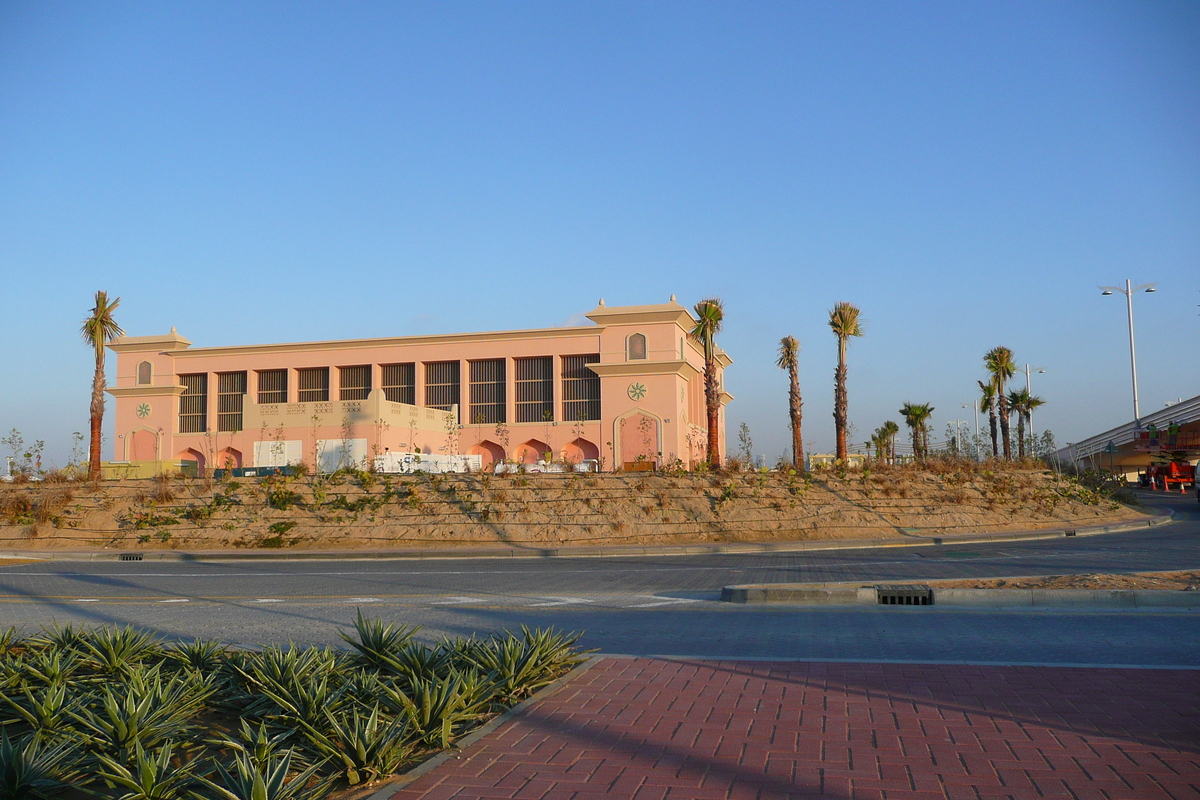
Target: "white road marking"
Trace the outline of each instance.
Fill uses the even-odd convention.
[[[534,603],[528,607],[549,607],[576,604],[592,603],[594,601],[590,599],[567,597],[551,597],[545,598],[553,602]]]
[[[280,599],[264,598],[261,598],[251,601],[257,603],[280,603],[285,601]]]
[[[654,600],[654,602],[630,605],[628,608],[647,608],[679,604],[696,603],[703,602],[702,600],[685,598],[663,598],[659,596],[644,596],[638,596]]]
[[[158,601],[160,603],[186,603],[190,601],[187,599],[178,598],[176,599],[169,599]]]
[[[85,598],[78,598],[73,601],[84,603],[95,602],[99,602],[99,599]]]
[[[485,601],[481,598],[477,598],[461,596],[451,597],[444,600],[431,602],[430,605],[454,605],[480,603]]]
[[[360,603],[370,603],[379,602],[379,598],[369,597],[353,597],[345,600],[345,602],[349,604]]]

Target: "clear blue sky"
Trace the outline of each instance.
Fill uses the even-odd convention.
[[[1067,442],[1131,418],[1124,298],[1099,296],[1097,284],[1157,281],[1160,291],[1136,299],[1142,409],[1200,391],[1200,5],[1194,2],[318,3],[47,3],[10,0],[0,5],[0,268],[4,345],[0,352],[0,428],[43,439],[58,464],[67,459],[71,431],[86,429],[91,356],[76,332],[97,288],[122,297],[118,319],[130,335],[162,333],[174,325],[197,346],[554,326],[576,319],[602,296],[611,305],[724,298],[731,428],[748,421],[759,452],[775,457],[786,442],[786,376],[772,365],[780,336],[799,338],[808,447],[832,447],[832,375],[837,351],[825,315],[837,300],[861,306],[868,333],[850,347],[850,415],[861,441],[906,401],[932,402],[937,434],[975,397],[983,352],[1000,343],[1047,372],[1032,387],[1048,401],[1037,420]]]

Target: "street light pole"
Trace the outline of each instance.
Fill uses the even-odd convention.
[[[1113,286],[1102,286],[1102,295],[1110,295],[1118,291],[1127,297],[1127,308],[1132,380],[1134,416],[1135,424],[1140,426],[1140,415],[1138,401],[1136,362],[1132,297],[1134,292],[1143,291],[1150,293],[1156,292],[1156,283],[1145,284],[1135,287],[1131,287],[1131,281],[1127,278],[1124,289]]]
[[[973,449],[975,453],[976,460],[979,461],[978,443],[979,439],[979,412],[978,399],[974,399],[970,405],[974,409],[975,433],[975,438],[973,442]],[[962,409],[969,406],[966,404],[961,404]]]
[[[1028,363],[1025,366],[1026,388],[1026,393],[1031,395],[1031,384],[1030,377],[1031,369]],[[1031,438],[1036,440],[1036,436],[1032,419],[1033,410],[1030,407],[1028,414],[1030,429],[1029,434]],[[1044,374],[1047,369],[1039,367],[1033,370],[1040,374]]]

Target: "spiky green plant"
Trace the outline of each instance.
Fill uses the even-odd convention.
[[[325,724],[320,727],[305,725],[305,736],[314,751],[336,765],[337,773],[351,785],[378,779],[394,773],[411,757],[415,749],[409,721],[403,717],[387,718],[380,714],[380,708],[376,704],[365,717],[356,708],[347,713],[326,712]]]
[[[408,696],[412,704],[408,715],[411,726],[419,735],[419,740],[430,746],[447,747],[463,727],[479,718],[485,713],[494,693],[494,687],[489,679],[473,669],[463,671],[453,670],[445,679],[411,680]]]
[[[15,627],[9,627],[4,629],[0,629],[0,657],[7,656],[24,649],[25,644]]]
[[[160,666],[156,665],[142,672],[132,674],[121,684],[104,686],[101,690],[98,708],[84,708],[72,715],[77,721],[87,747],[95,753],[128,765],[138,749],[152,751],[167,743],[183,743],[189,741],[193,732],[192,719],[201,712],[214,690],[212,679],[198,676],[162,676]]]
[[[163,651],[161,641],[151,634],[131,626],[119,627],[105,626],[88,632],[81,640],[82,651],[86,654],[88,666],[100,674],[111,677],[124,675],[149,658],[162,655]]]
[[[39,633],[29,638],[27,643],[31,649],[40,650],[79,651],[87,634],[84,629],[78,628],[69,623],[62,624],[56,622],[42,628]]]
[[[291,742],[298,730],[293,727],[274,726],[262,721],[253,726],[248,720],[242,719],[239,730],[233,735],[225,735],[207,742],[221,750],[244,755],[256,763],[262,763],[277,756]]]
[[[294,751],[286,750],[277,755],[271,754],[258,758],[245,751],[236,753],[229,767],[219,764],[216,770],[216,781],[203,777],[199,779],[202,784],[217,796],[217,800],[316,800],[328,793],[333,779],[321,780],[310,786],[324,762],[309,766],[299,771],[288,780],[288,774],[292,769]]]
[[[64,682],[35,689],[27,686],[22,691],[21,695],[13,697],[0,694],[0,702],[7,706],[6,710],[17,715],[0,721],[6,728],[11,725],[22,725],[28,727],[35,738],[41,740],[70,729],[73,718],[72,713],[77,707],[75,692],[69,690]]]
[[[174,748],[172,744],[166,744],[155,752],[147,753],[138,743],[129,762],[103,754],[99,755],[96,777],[124,792],[117,796],[117,800],[183,800],[195,797],[194,790],[198,783],[194,772],[195,762],[174,763]]]
[[[221,668],[225,662],[229,647],[221,642],[210,640],[197,640],[190,642],[178,642],[169,647],[165,652],[166,660],[182,668],[204,673],[210,673],[215,672]]]
[[[393,623],[385,623],[382,619],[364,618],[361,609],[357,609],[356,618],[354,625],[355,631],[353,636],[344,632],[339,632],[339,636],[357,651],[356,660],[361,664],[379,669],[387,669],[391,659],[408,645],[420,629],[420,626],[397,625]]]
[[[506,631],[504,636],[494,636],[474,647],[469,647],[464,654],[482,671],[488,674],[494,688],[495,701],[504,705],[511,705],[524,699],[555,680],[565,671],[583,660],[583,656],[575,654],[573,649],[581,637],[578,633],[559,634],[552,630],[531,630],[523,626],[520,639]]]
[[[48,648],[32,654],[18,662],[15,668],[19,675],[22,684],[41,686],[63,685],[68,682],[77,683],[84,682],[79,674],[83,666],[83,659],[76,651],[53,648]]]
[[[7,730],[0,730],[0,796],[8,800],[38,800],[58,797],[79,775],[76,760],[75,748],[69,742],[61,742],[51,747],[32,739],[16,742],[11,740]]]

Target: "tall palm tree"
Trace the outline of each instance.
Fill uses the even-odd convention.
[[[802,432],[802,401],[798,377],[798,361],[799,343],[793,336],[786,336],[780,340],[777,362],[777,366],[788,371],[790,380],[789,391],[789,414],[793,443],[793,465],[798,471],[803,469],[804,462]]]
[[[847,302],[839,302],[829,313],[828,323],[838,340],[838,365],[835,371],[835,401],[833,414],[835,422],[836,442],[836,459],[844,462],[847,458],[846,430],[848,413],[846,352],[849,338],[863,336],[863,326],[860,320],[860,309]]]
[[[89,478],[94,480],[100,478],[102,423],[104,411],[104,391],[106,387],[104,370],[106,345],[124,333],[113,317],[114,310],[119,306],[120,297],[110,302],[105,291],[96,291],[95,305],[90,314],[82,323],[81,332],[84,339],[94,350],[95,364],[90,410],[90,433]]]
[[[1002,438],[1004,456],[1007,460],[1012,458],[1008,402],[1006,394],[1006,382],[1015,375],[1016,367],[1013,354],[1009,348],[998,346],[989,351],[984,357],[985,365],[991,376],[991,381],[994,387]]]
[[[928,433],[927,422],[935,408],[927,403],[923,404],[905,403],[899,411],[904,417],[906,423],[910,428],[913,445],[914,455],[917,459],[923,459],[927,456],[928,442]]]
[[[885,422],[882,428],[887,436],[888,446],[888,456],[892,464],[895,463],[896,454],[895,449],[895,439],[899,431],[899,425],[891,420]]]
[[[1027,388],[1009,392],[1007,399],[1008,404],[1013,412],[1017,413],[1018,421],[1017,439],[1018,443],[1018,457],[1023,460],[1026,455],[1026,442],[1025,431],[1031,417],[1032,410],[1044,404],[1044,400],[1037,396],[1031,395]]]
[[[723,321],[723,303],[718,297],[710,297],[697,302],[694,307],[697,318],[691,333],[701,344],[705,361],[704,377],[707,420],[707,460],[711,466],[716,467],[720,465],[719,444],[719,396],[720,390],[716,370],[716,348],[715,335],[720,332]]]
[[[990,435],[992,446],[993,458],[999,458],[999,450],[995,394],[995,386],[991,383],[985,383],[981,381],[977,381],[981,390],[980,411],[987,411],[989,415]]]

